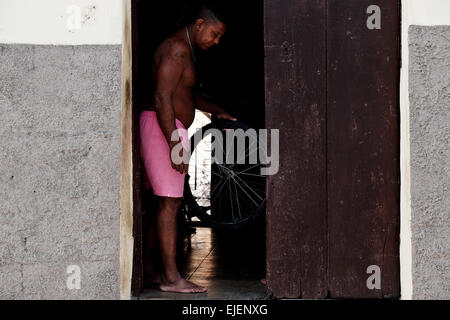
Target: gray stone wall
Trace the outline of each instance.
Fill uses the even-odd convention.
[[[409,67],[411,170],[411,196],[412,214],[411,221],[412,229],[413,299],[450,299],[450,149],[449,145],[450,137],[450,26],[413,26],[409,27]]]
[[[119,216],[120,170],[121,46],[58,46],[8,45],[0,44],[0,271],[0,299],[119,299]],[[68,265],[78,265],[81,270],[81,289],[69,290],[65,282],[70,275],[65,272]]]

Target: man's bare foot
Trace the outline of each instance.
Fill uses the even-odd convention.
[[[172,283],[163,280],[162,278],[162,281],[159,287],[161,291],[167,292],[186,293],[202,293],[207,292],[207,288],[194,284],[194,283],[184,279],[181,277],[176,281]]]

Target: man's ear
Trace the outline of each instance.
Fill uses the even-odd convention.
[[[201,27],[204,26],[206,22],[205,19],[201,18],[199,18],[195,21],[194,26],[194,28],[199,29],[203,28]]]

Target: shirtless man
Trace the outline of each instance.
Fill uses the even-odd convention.
[[[164,291],[186,293],[195,293],[206,292],[207,288],[195,284],[182,278],[176,266],[176,218],[181,206],[185,175],[188,171],[188,165],[184,163],[175,164],[169,156],[175,146],[180,142],[184,142],[183,146],[188,147],[186,134],[178,136],[181,141],[171,141],[173,131],[188,129],[193,122],[196,109],[208,112],[220,119],[237,120],[219,107],[205,100],[193,90],[196,83],[196,74],[194,65],[195,57],[193,48],[199,48],[205,50],[218,43],[226,30],[226,25],[221,21],[220,14],[212,6],[203,6],[199,11],[195,21],[164,41],[155,52],[153,63],[153,77],[155,85],[153,89],[153,103],[141,113],[141,141],[146,177],[158,199],[158,212],[152,224],[147,241],[150,248],[155,245],[155,232],[161,249],[162,275],[156,274],[150,263],[146,269],[147,277],[152,282],[158,283],[160,290]]]

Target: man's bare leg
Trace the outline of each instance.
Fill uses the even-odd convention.
[[[163,270],[161,277],[160,289],[164,291],[184,293],[197,293],[206,292],[207,288],[199,286],[182,278],[176,266],[176,251],[177,229],[177,215],[182,203],[182,198],[177,198],[159,197],[159,202],[157,228],[158,239],[160,244],[162,260]]]

